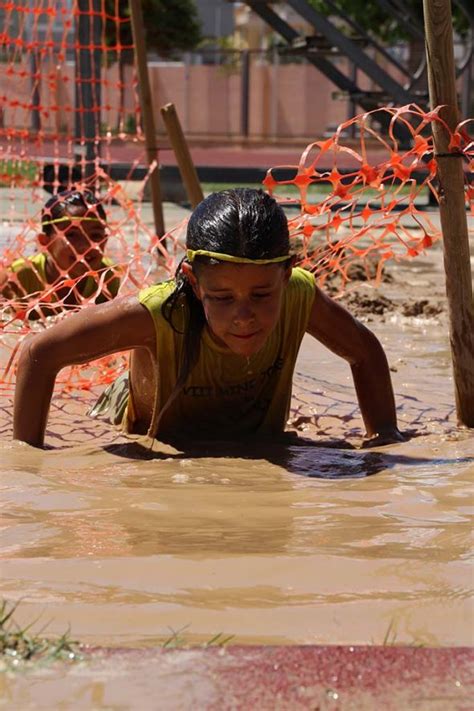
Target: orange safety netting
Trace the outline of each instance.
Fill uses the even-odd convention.
[[[130,19],[119,16],[116,0],[90,0],[90,20],[102,16],[101,45],[79,43],[78,22],[85,12],[76,3],[31,1],[27,4],[0,0],[0,10],[5,18],[0,73],[0,200],[3,223],[0,227],[1,290],[0,381],[8,388],[14,380],[15,355],[23,337],[89,304],[135,293],[144,286],[171,275],[183,253],[185,224],[179,225],[161,239],[155,235],[150,207],[143,200],[152,165],[138,183],[111,179],[110,166],[128,161],[130,180],[146,161],[134,70],[124,60],[131,47],[123,43],[123,27]],[[287,205],[293,242],[301,265],[315,272],[321,284],[331,275],[339,275],[342,288],[350,277],[349,266],[361,262],[369,273],[379,279],[384,265],[390,259],[413,258],[442,236],[426,205],[427,191],[437,198],[436,165],[430,128],[433,122],[440,122],[439,109],[427,113],[413,105],[364,113],[342,124],[331,138],[313,143],[304,150],[299,165],[269,169],[263,186]],[[74,367],[59,374],[63,388],[87,390],[112,381],[127,364],[124,355],[100,359],[92,366]],[[468,133],[469,121],[463,121],[451,135],[450,150],[461,156],[467,176],[473,176],[474,142]],[[96,198],[95,204],[63,206],[51,194],[70,187],[83,194],[89,190]],[[78,52],[93,53],[100,49],[99,74],[77,74]],[[411,135],[411,148],[399,148],[396,127],[401,125]],[[379,111],[390,116],[390,130],[383,135],[376,129]],[[466,179],[466,202],[473,207],[474,187]],[[355,124],[358,138],[349,140],[346,132]],[[94,88],[84,106],[84,88]],[[91,140],[91,124],[97,128]]]
[[[263,183],[270,192],[280,191],[283,185],[294,185],[298,190],[298,201],[301,205],[301,213],[291,221],[293,235],[300,238],[299,249],[301,264],[315,273],[321,283],[336,272],[345,284],[348,279],[348,268],[355,260],[364,263],[368,278],[376,265],[375,281],[379,280],[386,260],[416,257],[442,236],[436,220],[432,220],[425,201],[420,205],[420,199],[429,190],[436,204],[439,200],[437,181],[437,166],[431,133],[431,124],[436,121],[442,124],[450,136],[449,150],[465,163],[465,202],[474,215],[474,141],[467,131],[473,119],[462,121],[453,133],[439,116],[440,107],[427,113],[414,105],[379,109],[359,115],[341,124],[331,138],[310,144],[304,151],[292,177],[282,180],[276,177],[281,168],[269,170]],[[411,148],[401,149],[395,135],[396,123],[403,123],[411,135]],[[388,136],[381,135],[373,127],[374,120],[383,112],[391,117]],[[343,139],[344,131],[355,124],[359,132],[358,146]],[[377,162],[370,164],[370,154],[376,146]],[[317,195],[322,186],[327,186],[327,196]]]

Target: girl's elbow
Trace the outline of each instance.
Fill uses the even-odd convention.
[[[43,375],[48,374],[56,374],[61,367],[55,362],[54,349],[44,342],[43,334],[35,334],[24,341],[20,349],[18,364],[18,373],[37,370]]]
[[[386,357],[385,352],[381,343],[375,334],[369,329],[361,324],[361,336],[359,346],[350,361],[352,367],[358,367],[376,362],[385,361]]]

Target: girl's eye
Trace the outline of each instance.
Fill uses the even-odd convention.
[[[254,298],[259,299],[264,299],[269,297],[272,295],[269,293],[256,293],[258,294],[254,294]]]
[[[213,297],[209,297],[212,301],[224,303],[226,302],[230,302],[232,299],[232,297],[230,296],[223,296],[221,297],[215,296]]]

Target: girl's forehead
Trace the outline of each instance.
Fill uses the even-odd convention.
[[[208,289],[241,288],[244,286],[251,287],[270,287],[277,284],[283,277],[284,271],[281,265],[276,264],[262,265],[224,263],[213,265],[203,265],[199,267],[198,278],[200,285]]]
[[[96,206],[89,206],[69,204],[65,204],[64,211],[64,215],[73,218],[86,216],[95,217],[99,217],[97,211]]]

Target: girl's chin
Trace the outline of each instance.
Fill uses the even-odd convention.
[[[230,334],[226,335],[225,339],[218,337],[209,327],[209,331],[212,339],[220,346],[226,348],[231,352],[242,357],[250,357],[259,352],[265,343],[265,339],[260,331],[249,337],[241,337]]]
[[[77,278],[91,271],[96,271],[100,268],[100,264],[94,261],[90,262],[85,260],[75,262],[73,266],[69,270],[70,275]]]
[[[260,351],[264,344],[260,339],[255,339],[254,342],[247,342],[237,343],[233,342],[232,345],[228,344],[228,346],[234,353],[243,357],[251,357],[255,355]]]

